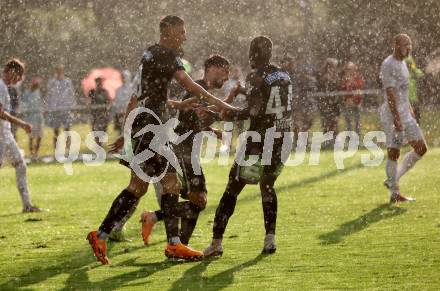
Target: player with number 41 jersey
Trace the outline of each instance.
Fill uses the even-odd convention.
[[[272,253],[276,251],[275,236],[277,209],[277,198],[274,187],[275,182],[281,171],[287,155],[282,155],[283,142],[292,142],[290,133],[292,93],[292,84],[288,74],[270,63],[272,52],[272,43],[269,38],[261,36],[252,40],[249,52],[249,60],[253,70],[247,78],[246,93],[248,107],[237,113],[221,114],[225,120],[250,119],[249,135],[252,131],[253,138],[247,137],[244,159],[259,157],[258,161],[249,166],[243,166],[236,160],[230,172],[228,184],[217,209],[214,222],[212,243],[204,250],[204,257],[220,255],[223,253],[222,239],[229,219],[234,211],[238,195],[247,184],[260,184],[266,234],[264,241],[263,253]],[[274,143],[264,142],[271,139]]]

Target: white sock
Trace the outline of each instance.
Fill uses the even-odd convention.
[[[15,168],[16,174],[16,184],[22,200],[23,206],[24,208],[31,207],[32,205],[30,198],[27,184],[27,180],[26,167],[23,163],[19,163]]]
[[[402,176],[406,174],[415,164],[417,161],[421,159],[421,158],[420,154],[419,156],[414,150],[407,153],[404,158],[399,164],[396,177],[396,180],[399,181]]]
[[[396,178],[397,174],[397,161],[392,161],[394,160],[387,159],[386,166],[386,170],[387,180],[392,183],[390,188],[391,192],[393,192],[398,191],[398,182]]]

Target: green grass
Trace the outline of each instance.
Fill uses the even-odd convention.
[[[427,142],[429,146],[440,147],[440,120],[438,117],[440,113],[437,109],[431,111],[426,109],[422,116],[422,128]],[[377,112],[364,112],[361,116],[361,133],[364,134],[367,132],[372,131],[381,130],[380,120]],[[40,151],[40,155],[43,156],[53,155],[53,131],[49,128],[45,127]],[[90,124],[76,124],[71,130],[78,132],[81,138],[80,152],[90,152],[90,149],[87,148],[85,144],[85,139],[87,135],[91,130]],[[29,156],[28,143],[28,139],[26,133],[20,129],[18,130],[17,139],[18,143],[25,151],[26,156]],[[113,128],[113,123],[108,126],[109,143],[110,142],[114,141],[118,134]],[[320,121],[319,116],[315,113],[313,125],[311,131],[320,131]],[[342,131],[346,128],[342,116],[339,119],[339,130]],[[214,126],[221,129],[223,128],[222,124],[217,124]],[[233,140],[233,144],[235,147],[235,137]],[[249,124],[246,123],[246,129]]]
[[[33,200],[40,206],[49,208],[50,212],[35,214],[20,214],[21,206],[15,183],[14,171],[10,168],[1,169],[0,189],[2,202],[0,206],[0,290],[62,290],[66,289],[87,290],[204,290],[327,289],[438,290],[440,286],[440,227],[439,178],[440,148],[433,148],[402,181],[401,186],[405,192],[418,198],[417,203],[394,206],[387,205],[387,194],[382,185],[384,177],[384,165],[374,168],[366,168],[360,165],[360,155],[346,161],[346,170],[336,170],[331,151],[323,154],[320,166],[304,165],[285,169],[276,185],[279,204],[277,231],[278,251],[273,255],[261,257],[264,230],[259,189],[255,186],[248,186],[240,196],[234,215],[231,219],[224,238],[225,253],[220,259],[186,263],[168,262],[163,255],[165,233],[160,223],[153,234],[151,247],[142,247],[137,219],[142,208],[157,209],[157,203],[152,190],[143,198],[134,218],[127,223],[127,234],[134,242],[109,244],[111,266],[102,266],[96,262],[85,238],[89,230],[97,228],[114,198],[127,183],[129,172],[114,161],[99,167],[87,167],[80,163],[74,164],[74,176],[67,176],[59,164],[30,166],[28,171]],[[210,241],[214,212],[227,181],[229,166],[218,166],[215,161],[205,166],[209,193],[208,208],[202,213],[191,244],[202,250]]]

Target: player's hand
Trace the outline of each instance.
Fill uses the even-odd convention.
[[[200,105],[198,102],[198,98],[196,97],[192,97],[190,98],[189,98],[179,102],[179,110],[186,111],[193,110],[199,107]]]
[[[25,131],[26,133],[30,134],[32,131],[32,125],[28,123],[24,123],[22,126],[22,127]]]
[[[245,88],[240,84],[241,83],[237,81],[237,82],[236,86],[232,89],[232,91],[234,95],[235,98],[238,94],[239,94],[245,90]]]
[[[242,110],[239,108],[225,103],[225,107],[224,105],[221,109],[220,107],[220,111],[224,111],[222,110],[233,112],[239,112]]]
[[[221,110],[219,115],[221,120],[227,120],[229,118],[230,114],[231,111],[223,109]]]
[[[116,153],[120,151],[123,148],[124,144],[124,137],[123,135],[119,137],[118,138],[114,143],[113,143],[108,146],[108,153]]]

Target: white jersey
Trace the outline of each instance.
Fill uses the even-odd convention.
[[[381,68],[380,77],[382,82],[384,93],[384,103],[381,109],[381,113],[390,116],[392,114],[388,104],[388,97],[386,93],[386,89],[391,87],[395,88],[396,96],[396,103],[401,122],[407,122],[413,119],[410,109],[409,92],[409,72],[406,65],[404,61],[397,60],[393,55],[388,56],[382,64]]]
[[[0,103],[5,111],[9,112],[11,111],[10,96],[8,92],[8,89],[6,85],[3,80],[4,79],[0,79]],[[4,137],[10,133],[11,133],[11,126],[10,122],[2,119],[0,119],[0,135]]]

